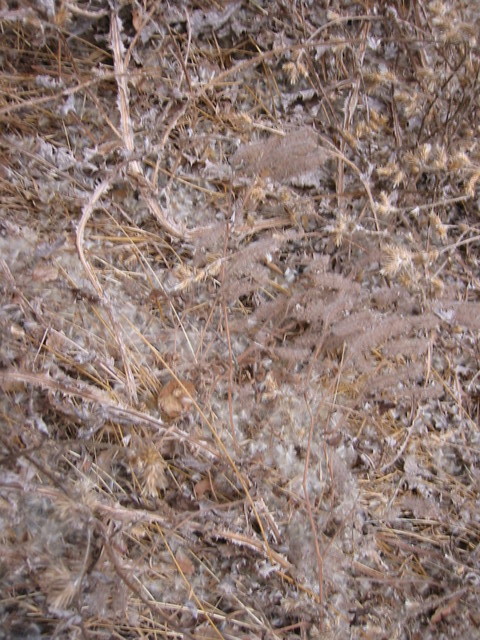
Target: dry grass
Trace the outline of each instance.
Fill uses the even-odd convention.
[[[480,635],[479,398],[480,273],[478,268],[480,151],[479,144],[479,6],[477,2],[205,2],[121,2],[112,9],[102,1],[18,2],[0,4],[1,43],[0,374],[0,524],[1,563],[0,638],[194,638],[199,639],[474,638]]]

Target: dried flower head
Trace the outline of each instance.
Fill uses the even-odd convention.
[[[379,214],[383,216],[387,216],[396,210],[392,205],[390,200],[392,196],[390,196],[384,191],[382,191],[379,196],[380,202],[376,203],[376,209]]]
[[[288,62],[283,64],[282,69],[287,76],[290,85],[295,85],[301,77],[308,78],[308,71],[304,64],[298,60],[294,62]]]
[[[356,226],[356,222],[354,218],[344,212],[340,212],[336,214],[335,224],[327,226],[326,230],[333,235],[335,244],[338,248],[342,243],[346,235],[350,235],[354,231]]]
[[[429,215],[429,220],[431,225],[434,230],[438,235],[444,243],[447,239],[447,228],[436,213],[432,211]]]
[[[156,497],[167,487],[168,483],[166,475],[166,465],[165,461],[158,451],[152,446],[144,445],[136,454],[133,460],[133,464],[134,470],[141,486],[142,493],[148,497]]]
[[[376,171],[379,177],[391,178],[393,176],[398,172],[399,168],[397,163],[391,162],[385,165],[377,167]]]
[[[384,258],[384,265],[381,271],[382,274],[388,277],[393,277],[401,273],[411,273],[413,270],[413,259],[412,252],[405,247],[393,245],[390,244],[383,248]]]
[[[433,296],[436,297],[441,297],[443,294],[445,289],[445,285],[443,281],[438,277],[431,277],[430,280],[430,284]]]
[[[476,169],[472,174],[469,179],[466,185],[466,190],[465,188],[466,194],[470,197],[474,197],[477,183],[480,181],[480,170]]]
[[[44,582],[45,591],[52,606],[56,609],[62,610],[68,608],[77,594],[80,586],[80,582],[82,574],[80,569],[75,573],[70,570],[63,561],[55,564],[51,564],[42,576],[42,583]]]
[[[468,167],[471,163],[466,153],[462,151],[458,151],[449,157],[448,164],[448,168],[450,171],[454,171]]]

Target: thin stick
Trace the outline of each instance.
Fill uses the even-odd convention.
[[[83,209],[82,215],[78,224],[76,234],[76,245],[80,260],[90,281],[95,289],[100,298],[104,298],[103,290],[90,264],[85,257],[84,246],[84,236],[86,224],[91,216],[96,204],[103,195],[108,192],[111,187],[111,179],[110,178],[101,182],[96,188]]]
[[[129,92],[127,78],[128,71],[122,54],[123,46],[121,41],[119,25],[120,20],[116,12],[112,12],[110,33],[114,62],[115,77],[117,84],[122,136],[123,143],[128,154],[132,155],[135,149],[134,138],[129,106]],[[152,196],[152,186],[145,177],[140,164],[138,160],[132,160],[129,164],[129,173],[137,179],[140,191],[151,212],[165,231],[174,237],[183,238],[187,236],[186,230],[176,225],[167,219],[156,200]]]

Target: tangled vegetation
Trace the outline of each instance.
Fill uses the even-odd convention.
[[[265,639],[468,639],[480,636],[480,350],[479,191],[480,171],[480,3],[469,0],[396,0],[389,2],[338,0],[18,0],[0,3],[0,330],[0,577],[0,638],[111,640],[116,638]]]

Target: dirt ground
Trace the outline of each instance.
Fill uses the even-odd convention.
[[[480,3],[476,1],[224,0],[0,0],[0,639],[265,639],[480,639],[480,277],[478,247],[480,239]]]

